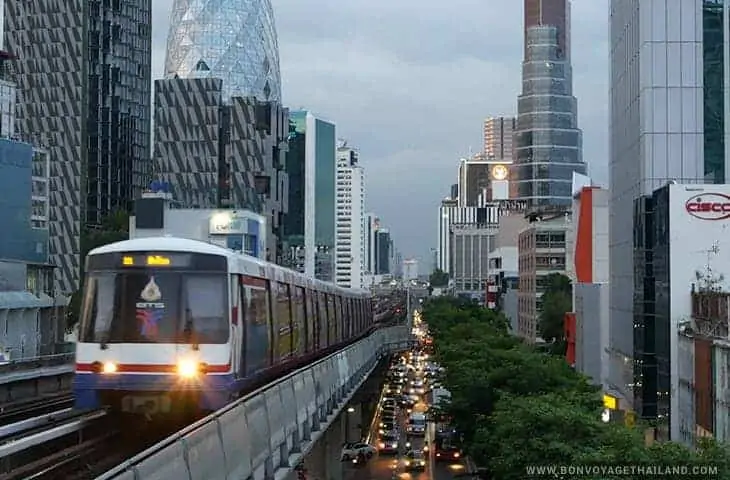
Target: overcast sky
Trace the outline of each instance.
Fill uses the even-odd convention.
[[[456,179],[457,159],[480,149],[482,121],[486,116],[515,115],[520,83],[523,2],[519,0],[451,0],[447,1],[399,0],[273,0],[278,30],[284,103],[293,109],[306,108],[336,122],[338,135],[360,148],[360,160],[366,171],[368,209],[377,213],[393,234],[397,247],[406,257],[415,256],[421,260],[421,274],[430,271],[430,249],[436,247],[438,205]],[[608,14],[607,0],[572,0],[572,47],[575,93],[578,99],[579,125],[584,131],[584,157],[595,180],[607,184]],[[170,10],[173,0],[153,0],[153,78],[162,76]]]

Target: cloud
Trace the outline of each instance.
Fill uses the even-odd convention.
[[[446,2],[355,0],[273,0],[279,37],[284,103],[293,108],[307,108],[337,123],[338,135],[361,147],[361,162],[366,169],[368,209],[377,212],[392,231],[398,248],[407,256],[421,257],[424,274],[430,267],[430,249],[437,244],[437,205],[455,181],[458,158],[481,148],[482,120],[489,115],[516,114],[516,98],[519,92],[522,54],[522,2],[518,0],[453,0]],[[607,180],[607,0],[574,0],[572,14],[572,48],[575,92],[579,102],[579,124],[584,130],[584,157],[591,165],[591,171],[601,182]],[[171,0],[155,0],[153,8],[153,75],[161,76]]]

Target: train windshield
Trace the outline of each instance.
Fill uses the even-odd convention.
[[[229,330],[227,274],[221,273],[202,273],[151,268],[125,270],[90,272],[86,276],[78,341],[93,343],[169,343],[222,344],[228,342]]]

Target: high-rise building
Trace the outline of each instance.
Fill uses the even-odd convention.
[[[403,280],[406,281],[414,280],[418,279],[419,273],[419,267],[418,260],[414,259],[405,259],[403,262]]]
[[[483,155],[476,155],[471,158],[460,160],[458,172],[457,198],[460,207],[482,207],[494,200],[506,200],[510,198],[510,170],[511,162],[510,158],[497,160],[488,158]]]
[[[389,229],[385,228],[379,228],[375,237],[375,257],[376,263],[375,270],[375,275],[382,275],[393,274],[392,266],[393,250],[392,240]]]
[[[283,250],[281,228],[288,204],[288,178],[284,166],[289,130],[288,110],[273,102],[260,101],[252,97],[234,97],[224,100],[223,81],[217,78],[174,78],[155,81],[155,147],[154,152],[155,174],[158,179],[170,184],[174,199],[184,207],[195,208],[226,208],[250,210],[266,217],[268,259],[273,262],[282,262]]]
[[[494,159],[504,162],[511,163],[513,155],[513,138],[516,125],[516,117],[489,117],[484,121],[483,134],[483,153],[489,159]]]
[[[150,156],[151,126],[151,0],[119,0],[115,2],[87,1],[88,24],[86,52],[88,88],[86,111],[88,143],[86,174],[86,201],[85,222],[92,226],[100,225],[105,217],[115,210],[132,211],[134,201],[151,182],[152,166]]]
[[[289,180],[289,211],[285,221],[285,240],[288,257],[288,265],[308,275],[327,281],[334,281],[335,220],[336,216],[336,129],[335,124],[322,119],[307,111],[290,112],[289,153],[286,157],[286,169]]]
[[[364,210],[365,204],[364,173],[362,167],[358,164],[359,152],[343,142],[337,148],[336,206],[336,224],[335,283],[340,286],[359,289],[363,288],[365,265],[365,232],[364,228],[366,219]]]
[[[557,57],[563,59],[570,59],[570,50],[571,46],[570,39],[570,0],[525,0],[524,5],[524,43],[525,57],[528,57],[528,31],[531,27],[549,25],[556,27],[557,31]]]
[[[730,126],[728,59],[726,53],[729,39],[728,2],[700,0],[661,3],[610,1],[610,138],[609,145],[611,198],[609,219],[610,283],[609,384],[617,390],[622,408],[634,409],[640,417],[670,419],[672,440],[679,437],[678,422],[670,418],[676,406],[677,366],[674,360],[678,358],[676,313],[660,311],[666,301],[661,292],[668,288],[667,265],[654,257],[656,242],[666,242],[666,225],[654,211],[667,203],[655,191],[669,183],[730,183],[730,146],[726,141]]]
[[[514,147],[515,151],[513,172],[518,199],[527,201],[530,207],[549,207],[560,206],[569,207],[572,203],[572,172],[586,174],[586,166],[582,159],[582,132],[577,126],[577,101],[572,92],[572,76],[570,60],[561,49],[568,49],[568,44],[561,48],[561,28],[551,25],[531,27],[527,29],[525,59],[523,63],[523,73],[522,92],[518,98],[518,116]]]
[[[15,134],[27,139],[35,146],[45,147],[49,157],[50,197],[49,227],[50,235],[50,262],[56,266],[55,281],[59,292],[70,294],[78,289],[80,270],[80,232],[85,201],[87,134],[87,67],[86,50],[88,14],[85,0],[71,0],[60,2],[53,0],[41,0],[30,2],[19,0],[5,0],[4,5],[4,46],[16,59],[11,65],[18,88],[16,111]],[[110,69],[105,75],[119,75],[118,71]]]
[[[364,267],[366,274],[373,275],[375,274],[376,256],[375,246],[376,244],[375,240],[377,232],[380,226],[380,219],[373,213],[371,212],[366,214],[365,223],[365,262]]]
[[[281,101],[281,88],[278,43],[272,6],[270,0],[220,0],[213,2],[205,0],[175,0],[171,13],[165,64],[165,77],[170,78],[177,76],[187,78],[218,78],[223,80],[223,97],[226,102],[229,97],[255,97],[260,100]]]

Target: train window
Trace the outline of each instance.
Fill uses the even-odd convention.
[[[322,292],[317,292],[318,304],[319,338],[319,347],[327,347],[332,343],[329,335],[329,320],[326,295]]]
[[[328,322],[328,337],[330,345],[335,345],[337,342],[337,321],[335,313],[335,299],[334,295],[328,294],[326,303]]]
[[[315,351],[317,346],[318,328],[315,293],[309,289],[305,289],[305,298],[307,329],[307,351],[310,352]]]
[[[336,321],[334,326],[336,338],[339,342],[343,338],[342,334],[343,326],[344,321],[342,313],[342,301],[341,297],[337,295],[333,295],[335,315]]]
[[[184,279],[185,323],[183,327],[185,332],[189,332],[200,343],[224,343],[228,341],[230,328],[228,301],[226,297],[227,290],[223,279],[218,275],[189,275]]]
[[[272,298],[275,298],[274,329],[275,343],[277,347],[275,358],[280,359],[286,359],[290,357],[292,353],[292,339],[291,310],[289,292],[289,285],[277,282],[272,282]]]
[[[292,353],[295,355],[299,354],[304,351],[304,346],[306,331],[305,325],[306,321],[304,298],[304,292],[301,287],[293,286],[291,288],[292,314]]]
[[[80,342],[119,343],[165,343],[184,344],[188,343],[223,344],[229,340],[230,320],[228,302],[227,276],[223,274],[210,274],[170,271],[150,272],[140,269],[114,273],[90,272],[87,277],[79,336]]]
[[[245,308],[246,326],[245,341],[246,345],[245,352],[245,363],[248,375],[253,374],[269,366],[271,357],[270,338],[270,308],[268,289],[246,286]]]

